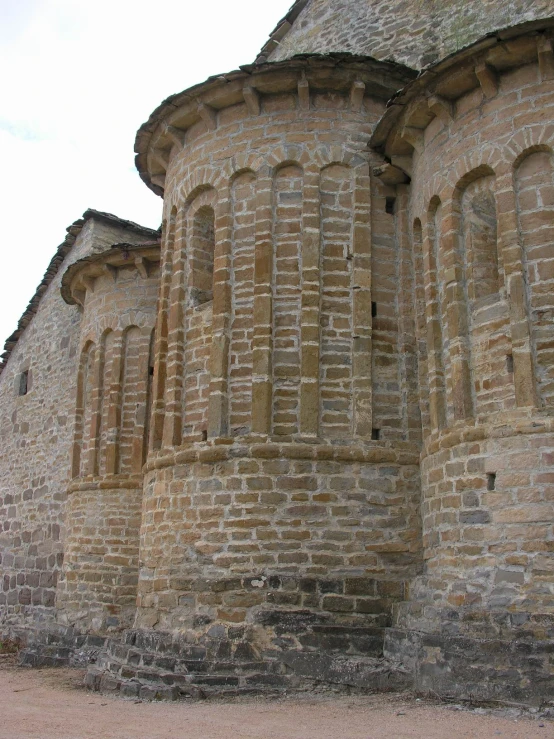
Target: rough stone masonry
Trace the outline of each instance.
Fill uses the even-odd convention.
[[[553,700],[554,568],[554,4],[548,3],[458,3],[298,0],[270,37],[256,62],[168,98],[137,132],[136,160],[141,179],[165,200],[161,233],[92,209],[72,225],[5,351],[0,379],[0,565],[0,629],[23,642],[23,664],[88,664],[88,687],[146,698],[276,693],[320,683],[364,689],[410,687],[446,695],[539,704]]]

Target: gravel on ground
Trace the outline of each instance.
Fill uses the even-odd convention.
[[[483,739],[554,739],[554,721],[513,707],[499,709],[473,708],[460,705],[445,705],[403,694],[356,695],[311,694],[275,700],[261,699],[243,699],[232,702],[212,701],[165,703],[149,703],[86,692],[83,687],[83,671],[68,669],[48,669],[34,670],[16,667],[13,660],[1,659],[0,664],[0,739],[456,739],[460,738]]]

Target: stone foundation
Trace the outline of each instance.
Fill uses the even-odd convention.
[[[384,656],[410,673],[412,689],[446,698],[451,696],[459,700],[513,702],[539,706],[552,700],[554,696],[553,665],[553,642],[554,628],[551,621],[539,630],[542,635],[538,637],[523,629],[514,629],[509,632],[504,631],[502,638],[473,638],[465,636],[453,636],[446,633],[427,633],[387,628],[384,646]],[[510,614],[498,614],[499,619],[510,620]]]

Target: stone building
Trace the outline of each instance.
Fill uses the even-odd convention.
[[[449,695],[539,703],[553,699],[554,569],[554,1],[297,0],[254,62],[167,99],[139,130],[136,141],[139,176],[165,201],[161,234],[92,210],[70,227],[16,332],[7,342],[0,382],[1,631],[23,639],[25,664],[89,663],[88,685],[148,697],[276,691],[322,682],[364,688],[411,687]]]

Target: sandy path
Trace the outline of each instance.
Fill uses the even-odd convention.
[[[88,693],[79,688],[81,673],[71,670],[28,670],[6,667],[0,670],[0,739],[278,739],[454,739],[460,737],[483,739],[497,736],[506,739],[554,739],[554,722],[547,720],[479,714],[415,702],[405,696],[385,696],[288,699],[274,702],[262,701],[176,703],[141,703]]]

